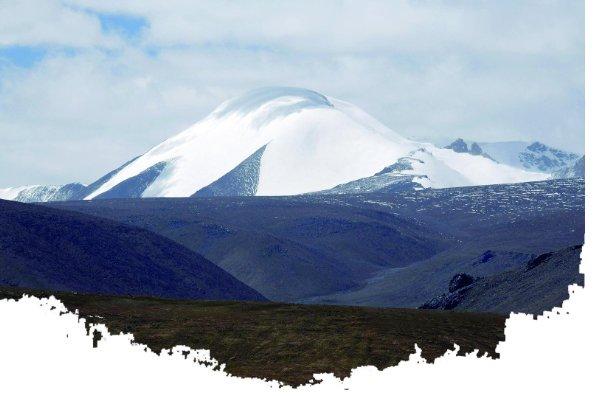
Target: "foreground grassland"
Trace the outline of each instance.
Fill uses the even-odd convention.
[[[135,341],[146,345],[153,351],[184,345],[198,349],[209,349],[213,358],[226,365],[226,371],[236,376],[275,379],[295,386],[311,380],[314,373],[331,372],[341,377],[349,375],[352,368],[368,365],[384,368],[408,359],[416,343],[422,348],[422,356],[431,361],[453,347],[454,342],[461,347],[460,354],[476,350],[496,358],[496,344],[504,339],[505,317],[496,315],[407,309],[381,309],[373,308],[218,301],[179,301],[149,298],[104,296],[26,291],[27,294],[43,297],[52,294],[61,300],[70,311],[79,310],[80,315],[93,322],[105,324],[113,335],[122,332],[134,334]],[[21,298],[23,290],[1,288],[0,298]],[[95,316],[103,317],[98,322]]]

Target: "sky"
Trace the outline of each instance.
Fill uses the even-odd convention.
[[[34,184],[88,183],[203,118],[222,101],[261,86],[298,86],[355,104],[403,136],[442,144],[457,136],[474,141],[537,141],[575,152],[584,152],[584,5],[582,1],[480,1],[397,1],[365,1],[335,0],[320,1],[142,0],[0,0],[0,187]]]

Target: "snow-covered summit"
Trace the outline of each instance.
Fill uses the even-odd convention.
[[[86,187],[82,196],[86,199],[132,197],[178,197],[214,195],[291,195],[327,190],[339,185],[371,177],[407,157],[412,157],[409,168],[396,167],[389,176],[382,176],[383,180],[394,177],[413,180],[415,185],[435,188],[497,183],[510,183],[545,179],[543,174],[512,168],[485,157],[440,148],[428,143],[421,143],[406,139],[352,104],[307,89],[277,87],[257,89],[223,103],[205,118]]]
[[[273,87],[269,88],[262,88],[250,91],[244,95],[231,99],[223,103],[212,112],[213,117],[223,118],[232,115],[244,115],[255,112],[260,113],[262,123],[273,120],[304,109],[323,108],[334,107],[327,97],[314,91],[301,88],[287,87]]]
[[[95,198],[158,164],[165,164],[141,196],[188,196],[209,185],[233,170],[245,160],[265,146],[256,168],[258,184],[255,190],[257,195],[289,195],[321,190],[358,178],[371,175],[419,145],[400,136],[352,105],[309,90],[294,88],[270,88],[255,90],[226,102],[204,119],[186,130],[158,145],[123,168],[86,198]]]

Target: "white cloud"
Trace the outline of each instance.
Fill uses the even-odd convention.
[[[102,12],[118,12],[139,15],[147,19],[150,24],[144,43],[152,45],[202,45],[224,43],[239,45],[261,45],[297,51],[364,52],[384,51],[395,52],[403,51],[470,50],[486,53],[501,52],[531,54],[575,53],[582,50],[581,40],[584,33],[581,20],[576,20],[584,7],[581,1],[497,1],[417,1],[394,0],[384,1],[330,0],[326,1],[304,0],[298,2],[234,1],[206,0],[200,2],[183,0],[164,1],[106,0],[70,0],[71,4]]]
[[[0,45],[5,46],[14,45],[25,46],[52,45],[74,47],[84,47],[97,46],[110,48],[120,44],[120,40],[115,36],[102,32],[100,21],[95,17],[79,10],[64,6],[61,2],[53,0],[47,1],[28,1],[8,0],[0,3]]]

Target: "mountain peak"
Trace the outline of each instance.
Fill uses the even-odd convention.
[[[478,143],[474,142],[469,146],[462,138],[457,138],[455,141],[445,147],[446,149],[450,149],[458,153],[468,153],[474,155],[481,155],[491,159],[492,158],[483,153],[482,149]]]
[[[285,116],[293,112],[313,108],[329,108],[333,106],[327,97],[317,92],[308,89],[293,87],[265,87],[252,90],[244,94],[229,100],[217,107],[213,113],[214,116],[221,118],[234,114],[242,116],[251,113],[261,111],[266,111],[273,118],[280,116]]]
[[[455,141],[445,147],[446,149],[450,149],[456,152],[461,153],[465,153],[469,152],[469,149],[467,143],[461,138],[457,138]]]
[[[535,152],[544,152],[549,149],[548,148],[547,146],[540,142],[536,141],[537,142],[534,142],[528,146],[527,145],[527,150]]]

